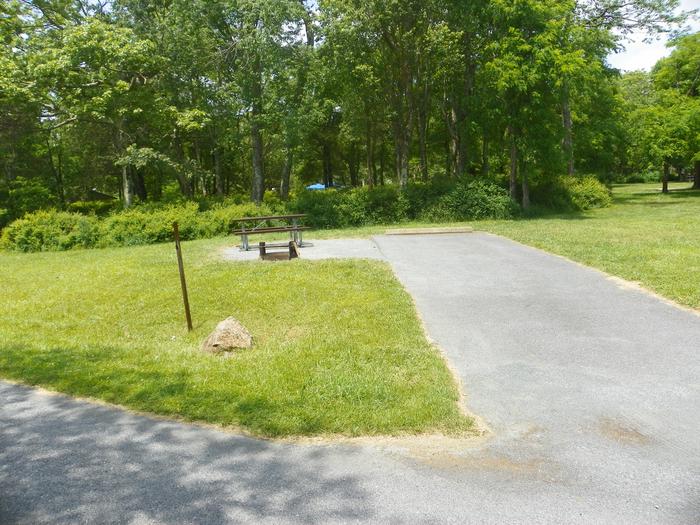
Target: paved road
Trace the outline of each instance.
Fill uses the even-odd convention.
[[[596,272],[512,242],[483,234],[420,237],[379,237],[375,241],[415,300],[432,337],[442,346],[466,388],[468,407],[488,422],[494,437],[479,445],[463,445],[451,454],[424,454],[373,444],[303,445],[265,442],[184,424],[159,420],[0,382],[0,523],[215,523],[240,522],[525,523],[700,523],[700,318],[635,290],[624,289]]]

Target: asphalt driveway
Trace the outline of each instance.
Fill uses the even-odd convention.
[[[375,242],[415,300],[431,337],[441,346],[466,389],[468,409],[480,416],[492,430],[491,439],[451,447],[450,453],[428,452],[385,443],[333,444],[276,443],[242,437],[215,430],[135,415],[124,411],[0,382],[0,523],[234,523],[238,522],[523,523],[700,523],[700,317],[637,290],[627,288],[595,271],[485,233],[460,235],[377,237]]]

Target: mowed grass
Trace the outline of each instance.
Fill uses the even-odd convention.
[[[384,263],[365,261],[312,261],[231,263],[222,261],[217,251],[229,241],[218,239],[183,244],[195,329],[190,335],[186,332],[174,249],[171,245],[24,255],[0,253],[0,286],[4,310],[0,320],[0,376],[74,395],[97,398],[142,411],[244,429],[256,435],[273,436],[343,434],[348,436],[434,432],[454,434],[468,430],[472,423],[458,408],[459,391],[438,350],[427,343],[411,300]],[[228,359],[201,353],[198,346],[219,321],[231,315],[243,321],[255,338],[255,347]]]
[[[613,188],[614,203],[612,207],[582,213],[514,221],[501,221],[474,223],[476,228],[492,232],[572,259],[628,280],[639,282],[645,287],[677,302],[695,309],[700,308],[700,191],[691,191],[689,183],[671,183],[671,193],[665,195],[660,192],[660,184],[640,184],[618,185]]]

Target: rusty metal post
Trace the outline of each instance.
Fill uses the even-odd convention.
[[[193,329],[188,296],[181,248],[178,223],[174,221],[173,227],[177,256],[183,298],[188,331],[192,331]]]

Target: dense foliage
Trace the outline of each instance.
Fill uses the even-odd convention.
[[[396,186],[360,187],[351,189],[301,192],[284,207],[272,197],[267,197],[268,204],[233,204],[224,202],[211,206],[211,201],[204,201],[201,206],[191,202],[161,206],[140,205],[101,217],[93,207],[80,205],[81,213],[52,210],[42,210],[27,214],[6,227],[0,236],[0,248],[22,252],[53,251],[83,248],[143,245],[170,241],[172,237],[172,223],[178,221],[182,239],[189,240],[227,235],[242,224],[236,220],[245,217],[265,216],[284,211],[307,213],[305,224],[317,228],[332,228],[392,224],[409,220],[435,221],[439,222],[513,218],[518,212],[518,208],[505,189],[494,183],[480,180],[448,181],[438,179],[434,182],[411,184],[402,192]],[[543,193],[543,201],[535,191],[536,203],[555,209],[568,210],[583,210],[610,205],[609,190],[594,177],[561,177],[550,191]],[[247,226],[253,226],[260,221],[253,221]]]
[[[604,208],[612,204],[611,191],[596,178],[592,176],[584,177],[559,177],[550,184],[534,186],[533,197],[536,203],[545,208],[558,211],[584,211],[597,208]]]
[[[628,180],[636,182],[663,179],[665,192],[668,182],[672,177],[683,178],[692,171],[694,175],[694,187],[700,190],[700,33],[679,37],[673,42],[675,49],[669,57],[660,60],[650,73],[636,72],[625,75],[620,81],[621,91],[624,98],[624,121],[628,134],[626,138],[628,158],[626,168],[631,175]]]
[[[603,179],[656,171],[670,178],[698,168],[698,34],[678,37],[676,51],[650,74],[621,75],[606,65],[606,58],[632,30],[665,31],[684,18],[673,14],[678,0],[517,0],[364,0],[4,0],[0,10],[0,228],[28,213],[51,208],[101,216],[136,204],[171,203],[215,201],[236,197],[279,205],[296,192],[321,226],[354,225],[423,217],[468,218],[509,214],[512,206],[491,185],[501,185],[521,206],[560,201],[561,188],[580,184],[560,179],[587,172]],[[349,193],[302,196],[301,188],[310,183],[367,188]],[[145,222],[139,212],[109,217],[117,237],[122,224]],[[164,235],[149,225],[138,235],[159,241]],[[478,205],[488,193],[488,202],[503,199],[498,210]],[[221,230],[207,226],[198,236]]]
[[[240,205],[217,206],[202,212],[195,203],[172,205],[157,209],[136,208],[112,214],[102,219],[89,215],[51,210],[31,213],[13,222],[3,230],[0,239],[0,248],[27,252],[64,250],[78,248],[143,245],[171,241],[174,222],[178,221],[181,239],[188,240],[226,235],[232,231],[237,223],[232,220],[245,217],[271,215],[272,211],[268,206]]]

